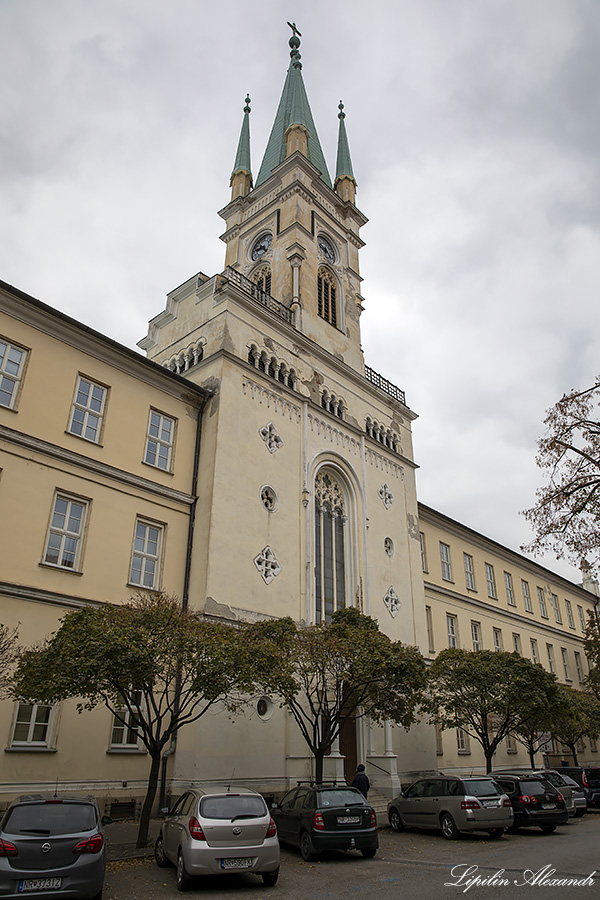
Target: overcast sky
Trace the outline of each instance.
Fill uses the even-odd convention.
[[[366,306],[361,321],[366,363],[406,391],[408,404],[420,415],[414,426],[419,499],[514,549],[531,534],[519,511],[532,504],[541,477],[534,460],[545,411],[570,386],[586,387],[600,371],[600,1],[594,0],[264,0],[260,3],[179,0],[0,0],[0,278],[132,348],[146,333],[148,320],[164,308],[165,294],[199,270],[211,275],[223,269],[225,246],[217,237],[225,228],[216,211],[226,205],[246,91],[252,98],[251,131],[253,171],[257,174],[289,63],[289,19],[302,31],[303,76],[330,173],[335,171],[338,101],[343,98],[360,208],[369,218],[360,262]],[[576,571],[546,560],[556,570],[576,578]]]

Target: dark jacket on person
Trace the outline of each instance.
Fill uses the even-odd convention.
[[[352,786],[358,789],[363,795],[366,799],[370,786],[370,782],[368,778],[363,769],[362,771],[357,771],[357,772],[352,782]]]

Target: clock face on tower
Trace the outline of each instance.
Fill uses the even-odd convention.
[[[319,249],[325,258],[331,263],[335,263],[335,252],[333,247],[330,241],[323,235],[319,235],[317,241]]]
[[[251,258],[255,261],[261,258],[269,249],[272,243],[272,235],[269,233],[263,233],[255,242],[251,251]]]

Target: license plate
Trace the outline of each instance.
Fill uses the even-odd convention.
[[[484,807],[498,808],[500,805],[500,801],[490,800],[482,800],[481,802]]]
[[[247,868],[251,867],[252,863],[252,858],[230,858],[226,859],[221,859],[221,869],[240,869]]]
[[[55,890],[61,888],[62,879],[60,877],[56,878],[45,878],[21,880],[18,885],[18,891],[21,892],[48,890]]]
[[[337,816],[337,824],[358,824],[361,820],[361,816]]]
[[[553,803],[548,803],[546,804],[542,804],[542,809],[555,809],[556,807],[557,806]]]

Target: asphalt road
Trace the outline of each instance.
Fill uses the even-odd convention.
[[[466,895],[477,899],[512,900],[516,898],[547,898],[551,900],[596,900],[600,895],[600,814],[589,814],[581,819],[573,819],[549,836],[536,829],[526,829],[498,840],[490,840],[487,835],[467,835],[454,842],[446,841],[439,833],[411,831],[397,835],[384,828],[380,833],[380,849],[375,859],[367,860],[357,853],[332,853],[313,863],[305,863],[294,850],[282,848],[282,863],[278,885],[267,889],[259,877],[240,874],[201,879],[189,894],[213,900],[329,900],[395,900],[401,899],[442,900]],[[109,862],[103,900],[164,900],[178,896],[174,869],[159,869],[151,859]],[[585,882],[579,885],[552,886],[548,880],[570,878]]]

